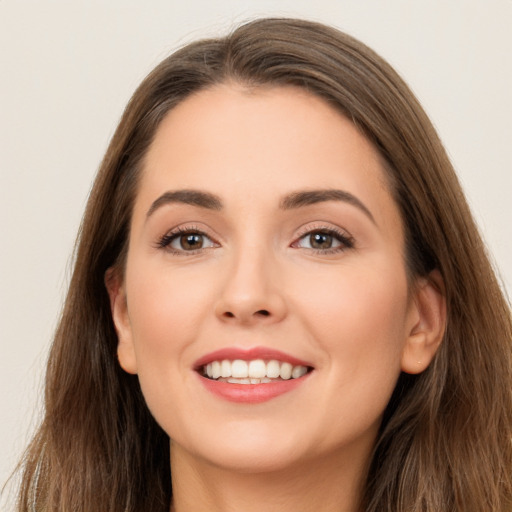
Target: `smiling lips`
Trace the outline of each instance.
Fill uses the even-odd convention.
[[[237,349],[226,349],[212,353],[200,359],[195,366],[202,383],[210,391],[220,397],[235,402],[257,403],[265,401],[292,390],[302,383],[312,370],[311,366],[306,363],[281,352],[265,348],[257,348],[245,351]]]
[[[205,375],[212,379],[231,383],[248,384],[270,383],[274,380],[286,380],[299,378],[306,374],[308,370],[306,366],[300,365],[291,366],[293,364],[286,362],[281,362],[274,359],[267,362],[262,359],[257,359],[249,361],[245,361],[239,359],[232,361],[225,359],[221,361],[213,361],[202,368]]]

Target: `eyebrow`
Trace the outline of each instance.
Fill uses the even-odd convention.
[[[372,214],[362,201],[352,194],[346,191],[337,189],[326,189],[324,190],[320,190],[300,191],[289,194],[282,199],[280,203],[280,208],[285,210],[294,209],[329,201],[339,201],[347,203],[359,209],[375,224],[376,224],[375,220]]]
[[[344,202],[356,207],[360,210],[375,224],[375,220],[372,214],[362,201],[352,194],[346,191],[337,189],[322,189],[318,190],[310,190],[294,192],[283,197],[279,205],[280,209],[286,210],[290,210],[329,201],[339,201]],[[223,207],[223,203],[219,196],[205,191],[184,189],[185,190],[168,191],[163,194],[154,201],[147,212],[146,217],[150,216],[159,208],[168,204],[178,203],[192,205],[211,210],[220,211]]]
[[[168,191],[163,194],[154,201],[147,212],[146,217],[150,216],[159,208],[165,205],[175,203],[187,204],[204,208],[206,209],[218,211],[222,209],[222,202],[220,198],[212,193],[195,190],[178,190],[176,191]]]

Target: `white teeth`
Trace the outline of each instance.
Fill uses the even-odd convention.
[[[237,378],[246,378],[249,376],[248,373],[248,365],[246,361],[240,360],[236,360],[232,362],[231,369],[232,377]]]
[[[260,359],[256,360],[249,361],[248,372],[249,377],[254,378],[262,378],[266,376],[266,365],[264,361]]]
[[[267,377],[272,378],[278,378],[280,375],[280,363],[276,360],[272,360],[267,363],[267,374],[266,372]]]
[[[251,384],[251,383],[250,379],[246,378],[239,379],[235,378],[230,378],[226,381],[229,383],[242,384]]]
[[[281,364],[280,375],[281,379],[287,380],[291,378],[293,368],[291,364],[286,362]]]
[[[212,361],[212,378],[215,379],[219,378],[221,375],[221,365],[218,361],[214,361],[213,363]]]
[[[292,372],[291,377],[294,379],[299,378],[307,373],[307,368],[303,366],[294,366],[292,370]]]
[[[231,362],[228,360],[223,360],[221,364],[221,377],[228,378],[226,377],[231,377]]]
[[[222,377],[218,380],[222,382],[226,382],[236,384],[252,384],[269,383],[273,380],[265,377],[260,379],[258,378],[247,378],[239,379],[231,377],[229,378],[222,378]]]
[[[228,360],[214,361],[203,367],[203,371],[209,378],[222,381],[241,384],[255,384],[272,382],[272,379],[286,380],[299,378],[305,375],[308,371],[307,366],[298,365],[294,366],[287,362],[281,362],[277,360],[271,360],[267,362],[261,359],[251,360],[252,361],[236,360],[232,361]]]

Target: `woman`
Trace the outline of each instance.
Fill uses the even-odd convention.
[[[305,21],[266,19],[244,25],[225,38],[192,43],[162,62],[144,81],[131,99],[101,166],[84,217],[70,289],[50,357],[47,376],[45,418],[26,455],[19,510],[236,510],[453,511],[509,510],[511,505],[511,317],[456,178],[432,125],[408,88],[386,62],[360,43],[331,28]]]

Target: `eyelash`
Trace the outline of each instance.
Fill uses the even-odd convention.
[[[186,227],[178,227],[162,236],[157,242],[156,247],[160,249],[164,249],[175,255],[193,255],[205,250],[207,250],[219,245],[214,239],[202,230],[191,225]],[[313,228],[309,227],[303,230],[297,238],[290,246],[298,249],[298,243],[307,237],[317,234],[327,235],[332,237],[341,245],[324,249],[317,249],[310,247],[304,247],[302,248],[317,254],[334,254],[342,252],[348,249],[354,248],[355,243],[353,237],[342,231],[331,227],[319,226]],[[210,241],[213,245],[209,247],[202,247],[198,249],[187,250],[185,249],[175,249],[170,246],[176,239],[185,235],[198,235],[204,237]]]

